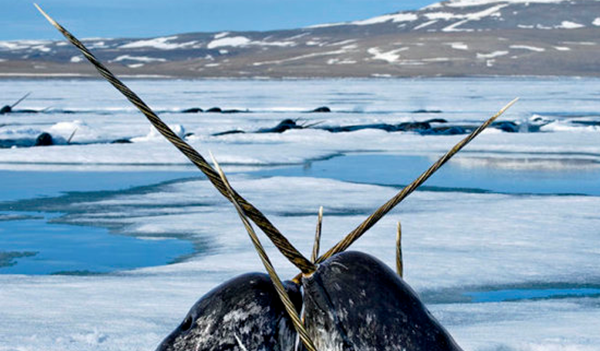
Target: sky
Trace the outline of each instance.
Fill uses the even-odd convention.
[[[364,19],[388,13],[421,8],[434,2],[433,0],[172,0],[102,0],[98,1],[76,0],[37,0],[38,4],[53,17],[79,37],[102,37],[107,38],[130,37],[150,37],[190,32],[207,32],[253,30],[265,30],[295,28],[317,24]],[[35,39],[61,39],[60,35],[43,19],[32,4],[35,0],[0,0],[0,7],[4,10],[0,20],[0,40]]]

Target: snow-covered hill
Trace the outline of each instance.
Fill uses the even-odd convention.
[[[293,30],[257,32],[190,33],[155,38],[133,39],[90,38],[83,42],[121,74],[196,77],[228,77],[402,76],[525,75],[600,75],[600,62],[597,58],[600,41],[600,0],[451,0],[434,4],[419,10],[395,13],[353,22],[324,24]],[[94,74],[80,54],[65,42],[37,41],[0,41],[0,75],[41,75]],[[53,14],[59,21],[61,14]]]

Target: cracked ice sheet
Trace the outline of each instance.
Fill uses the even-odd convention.
[[[121,196],[81,204],[90,207],[94,221],[120,221],[127,224],[126,233],[160,236],[178,231],[211,240],[215,248],[207,254],[181,263],[97,277],[0,275],[0,309],[2,313],[0,350],[146,350],[154,348],[181,320],[196,299],[221,282],[243,272],[263,270],[231,205],[219,197],[206,180],[171,184],[144,195]],[[391,266],[394,261],[395,222],[402,219],[406,280],[418,291],[435,291],[445,288],[538,282],[599,283],[597,264],[600,251],[589,243],[597,242],[600,219],[597,215],[600,198],[573,196],[520,196],[432,192],[414,193],[352,248],[372,253]],[[600,315],[597,298],[467,304],[429,304],[433,312],[467,350],[595,350],[600,339],[593,330]],[[232,185],[267,215],[303,253],[311,252],[317,206],[325,205],[322,248],[328,248],[397,191],[393,188],[308,178],[280,178],[252,179],[231,176]],[[296,271],[268,244],[267,250],[282,277],[291,277]],[[183,204],[175,214],[144,215],[143,205]],[[185,206],[186,201],[211,204],[199,211],[196,206]],[[84,215],[70,218],[74,223],[91,220]],[[126,217],[110,217],[115,208]]]

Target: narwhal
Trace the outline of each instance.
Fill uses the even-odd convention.
[[[1,108],[0,109],[0,114],[5,114],[13,112],[14,107],[15,107],[24,100],[32,93],[30,92],[29,92],[19,99],[14,103],[11,105],[6,105]]]
[[[282,235],[260,211],[232,189],[219,167],[215,170],[201,155],[168,127],[141,99],[110,72],[81,42],[39,8],[40,12],[97,68],[99,73],[130,100],[148,119],[157,130],[197,166],[222,195],[233,203],[269,275],[254,273],[240,276],[224,283],[207,294],[194,305],[182,323],[160,345],[158,349],[167,351],[292,350],[296,333],[306,350],[405,350],[414,351],[437,350],[460,350],[450,335],[428,311],[416,294],[400,276],[400,263],[397,274],[375,258],[361,252],[344,252],[347,248],[481,132],[517,100],[511,102],[455,146],[419,177],[382,206],[342,240],[318,259],[314,250],[312,260],[307,259]],[[302,272],[290,282],[282,283],[276,274],[249,221],[259,227],[287,259]],[[304,324],[300,321],[298,311],[304,307]],[[300,294],[299,283],[305,291]]]

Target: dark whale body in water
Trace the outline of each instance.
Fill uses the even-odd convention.
[[[0,109],[0,114],[4,114],[12,112],[12,110],[11,106],[6,105],[4,106]]]
[[[397,274],[376,258],[363,253],[350,251],[337,254],[320,264],[316,272],[311,277],[303,277],[305,325],[318,350],[368,351],[385,350],[430,351],[456,351],[461,350],[449,334],[430,313],[419,299],[417,295]]]
[[[34,146],[49,146],[54,145],[54,141],[52,135],[46,132],[43,132],[36,138]]]
[[[243,350],[242,346],[249,351],[255,350],[292,351],[295,344],[296,333],[280,299],[277,294],[271,280],[267,274],[259,273],[248,273],[232,279],[215,288],[199,300],[191,309],[184,320],[158,347],[156,351],[238,351]],[[290,282],[284,282],[287,292],[299,312],[303,300],[298,285]]]

